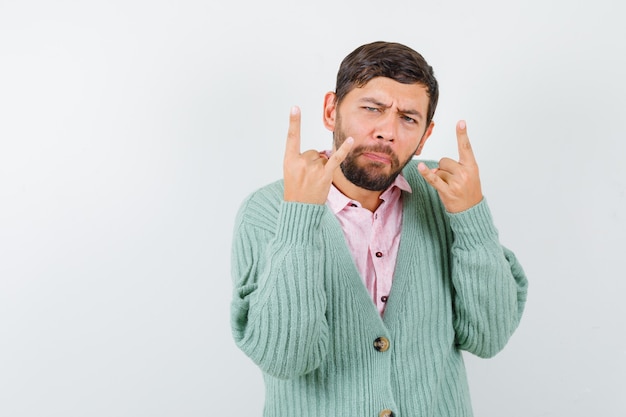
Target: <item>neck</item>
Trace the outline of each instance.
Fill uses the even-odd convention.
[[[365,208],[373,212],[375,212],[382,202],[379,198],[383,191],[372,191],[359,187],[348,180],[343,174],[341,168],[337,168],[333,176],[333,185],[340,191],[349,198],[358,202]]]

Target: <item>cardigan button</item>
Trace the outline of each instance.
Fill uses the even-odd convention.
[[[387,409],[384,409],[386,410],[382,410],[379,414],[379,417],[393,417],[394,415],[394,414],[391,410]]]
[[[390,343],[388,339],[384,337],[378,337],[374,342],[373,344],[375,349],[380,352],[384,352],[388,350],[390,345]]]

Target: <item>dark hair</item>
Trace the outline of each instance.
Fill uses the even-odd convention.
[[[404,84],[420,83],[426,87],[429,98],[429,103],[426,121],[426,127],[431,123],[436,108],[439,94],[438,84],[432,68],[425,60],[421,54],[402,44],[378,41],[360,46],[344,58],[337,73],[336,92],[337,106],[352,89],[364,86],[372,79],[378,77],[386,77]]]

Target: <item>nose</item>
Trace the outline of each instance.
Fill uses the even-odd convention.
[[[379,118],[378,124],[376,125],[375,136],[377,139],[392,142],[395,140],[396,132],[396,127],[397,119],[392,112],[386,112],[383,116]]]

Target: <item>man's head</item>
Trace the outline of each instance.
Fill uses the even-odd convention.
[[[433,118],[438,101],[439,91],[438,83],[434,75],[433,69],[425,60],[421,54],[402,44],[379,41],[360,46],[344,58],[337,73],[336,87],[335,91],[337,106],[352,89],[363,86],[372,79],[378,77],[386,77],[404,84],[420,84],[425,87],[429,98],[428,112],[426,118],[426,125],[429,125]]]
[[[339,68],[336,91],[326,94],[324,106],[324,122],[326,127],[333,132],[334,148],[338,149],[347,137],[353,137],[355,142],[351,152],[341,164],[341,174],[352,184],[369,191],[382,191],[388,187],[414,155],[419,154],[434,125],[432,121],[438,98],[438,85],[431,68],[419,53],[398,43],[376,42],[359,47],[345,58]]]

